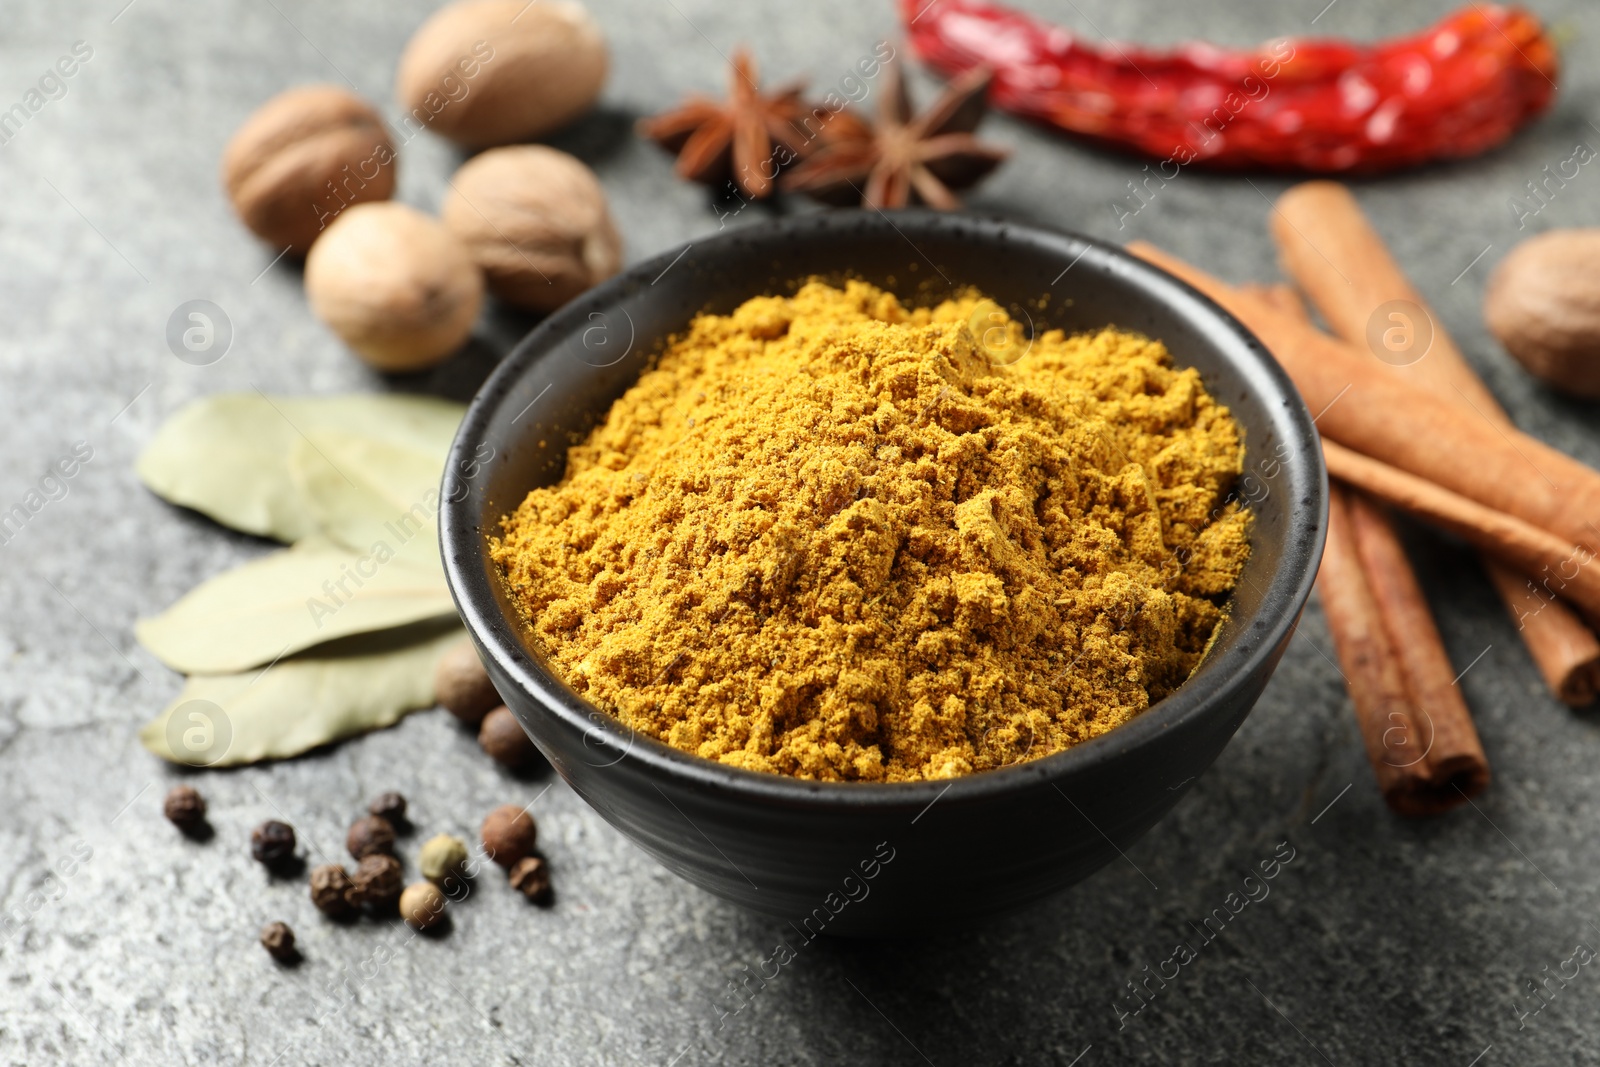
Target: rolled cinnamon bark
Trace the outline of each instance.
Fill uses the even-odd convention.
[[[1492,510],[1441,487],[1329,441],[1323,441],[1324,455],[1330,476],[1459,537],[1518,572],[1535,602],[1531,616],[1517,619],[1522,626],[1556,605],[1557,596],[1577,606],[1590,618],[1600,618],[1600,566],[1593,565],[1595,554],[1584,546],[1571,543],[1509,515]]]
[[[1228,310],[1256,334],[1284,367],[1315,414],[1321,433],[1358,451],[1441,485],[1497,511],[1505,512],[1590,549],[1600,552],[1600,473],[1521,432],[1497,426],[1477,413],[1467,413],[1425,391],[1395,380],[1371,365],[1377,362],[1258,297],[1248,295],[1143,242],[1133,242],[1128,250],[1184,279]]]
[[[1284,268],[1317,307],[1334,334],[1359,349],[1391,335],[1411,340],[1416,352],[1375,351],[1373,366],[1505,428],[1513,424],[1402,270],[1345,185],[1325,180],[1296,185],[1280,196],[1270,222]],[[1485,559],[1486,571],[1510,612],[1531,655],[1551,689],[1563,702],[1579,706],[1592,703],[1600,686],[1600,640],[1576,613],[1534,591],[1521,573],[1492,559]],[[1292,311],[1294,307],[1270,286],[1259,290],[1281,310]]]
[[[1243,292],[1261,299],[1279,310],[1309,323],[1310,319],[1306,306],[1298,290],[1291,286],[1280,283],[1260,283],[1246,282],[1237,287]]]
[[[1438,683],[1438,663],[1450,669],[1411,571],[1383,514],[1362,503],[1355,492],[1337,483],[1330,487],[1329,528],[1317,586],[1365,747],[1382,795],[1393,810],[1412,817],[1439,813],[1464,801],[1488,784],[1488,768],[1471,721],[1447,673],[1442,688]],[[1436,647],[1402,660],[1402,642],[1422,645],[1431,641]],[[1396,628],[1402,624],[1418,626],[1418,612],[1427,622],[1421,632],[1405,632],[1397,641]],[[1410,686],[1413,675],[1432,706],[1425,705]],[[1376,591],[1381,584],[1393,590],[1380,600]]]
[[[1410,701],[1411,726],[1418,731],[1410,750],[1416,756],[1416,746],[1421,745],[1422,782],[1389,803],[1404,814],[1429,815],[1451,808],[1482,791],[1489,782],[1489,767],[1475,726],[1432,614],[1388,513],[1379,505],[1358,492],[1349,496],[1351,523],[1363,571],[1390,644],[1395,653]]]

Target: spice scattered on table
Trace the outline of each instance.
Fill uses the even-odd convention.
[[[1311,298],[1335,336],[1378,357],[1369,367],[1422,389],[1500,427],[1512,428],[1510,418],[1467,361],[1421,293],[1410,282],[1348,188],[1333,181],[1313,181],[1294,186],[1280,196],[1268,222],[1285,270]],[[1600,687],[1600,641],[1577,611],[1537,591],[1522,569],[1485,557],[1486,570],[1534,660],[1556,697],[1577,707],[1592,703]],[[1420,496],[1413,490],[1406,498],[1383,497],[1414,512]],[[1556,554],[1554,568],[1564,572],[1561,562],[1570,545]],[[1437,512],[1426,517],[1437,524],[1441,516]],[[1297,316],[1308,322],[1301,304]]]
[[[396,834],[393,826],[388,820],[378,816],[370,815],[357,820],[349,827],[346,840],[347,850],[354,859],[359,860],[371,855],[393,854]]]
[[[884,64],[877,127],[860,120],[837,124],[825,143],[783,178],[783,188],[829,203],[887,209],[922,203],[941,210],[955,210],[962,205],[954,192],[975,185],[1009,156],[1008,150],[979,141],[973,134],[985,113],[990,73],[981,67],[962,76],[927,110],[913,116],[902,64],[894,60]]]
[[[310,897],[315,907],[330,918],[339,921],[350,919],[356,914],[359,902],[353,881],[345,868],[337,863],[317,866],[311,871],[309,883]]]
[[[480,659],[474,646],[468,639],[454,645],[441,657],[435,674],[434,689],[438,702],[464,723],[477,728],[489,712],[503,703]]]
[[[1369,499],[1339,484],[1330,488],[1329,530],[1317,587],[1379,787],[1391,809],[1408,816],[1434,815],[1466,802],[1489,784],[1489,766],[1429,609],[1388,515]]]
[[[505,705],[491,711],[483,720],[479,733],[479,742],[484,751],[498,764],[513,773],[523,773],[538,766],[543,759],[515,715]]]
[[[804,81],[795,81],[767,93],[760,89],[755,61],[746,48],[734,51],[730,65],[728,99],[723,103],[701,95],[693,95],[671,110],[637,123],[638,133],[677,155],[675,168],[679,177],[719,189],[731,182],[752,200],[768,197],[775,191],[778,171],[809,153],[816,135],[823,132],[831,119],[826,110],[813,109],[802,97]]]
[[[420,931],[437,929],[446,918],[446,898],[439,888],[429,881],[422,881],[406,887],[399,898],[399,911],[402,918],[407,924]]]
[[[1484,320],[1495,337],[1532,375],[1559,391],[1588,400],[1600,399],[1600,228],[1549,231],[1518,244],[1493,272],[1484,299]],[[1596,153],[1587,148],[1587,163]]]
[[[483,821],[480,832],[485,851],[496,864],[508,869],[533,853],[537,843],[537,824],[531,815],[523,808],[513,804],[498,806]]]
[[[263,927],[259,937],[260,943],[273,959],[282,964],[293,964],[301,958],[296,946],[294,932],[285,922],[273,922]]]
[[[187,836],[196,836],[202,834],[206,828],[206,802],[198,791],[191,786],[182,784],[172,787],[165,796],[163,804],[163,815],[175,826]]]
[[[418,869],[425,879],[436,884],[442,884],[452,879],[459,879],[463,877],[467,866],[469,854],[466,843],[459,838],[448,834],[440,833],[426,841],[419,852]]]
[[[250,840],[252,857],[270,869],[282,869],[293,865],[296,860],[296,835],[291,825],[277,820],[267,820],[252,830]]]
[[[470,149],[540,138],[569,124],[594,107],[607,74],[608,58],[603,34],[586,9],[574,0],[466,0],[442,6],[417,29],[400,58],[395,92],[408,111],[403,122],[409,129],[421,125]]]
[[[490,292],[507,303],[533,311],[551,311],[621,270],[623,245],[598,178],[583,162],[568,154],[543,145],[517,145],[491,149],[468,160],[454,175],[441,209],[441,220],[483,272]]]
[[[407,815],[407,800],[400,792],[389,791],[381,794],[369,803],[368,811],[371,816],[385,820],[396,833],[408,824]]]
[[[379,912],[389,911],[394,908],[403,889],[402,869],[398,860],[391,855],[376,853],[363,857],[352,877],[352,900]]]
[[[273,246],[303,256],[332,219],[349,204],[388,199],[395,185],[396,156],[382,117],[372,105],[339,86],[317,85],[293,88],[269,100],[242,125],[227,144],[222,161],[222,181],[235,210],[246,226]]]
[[[547,905],[552,899],[551,881],[548,864],[542,856],[530,855],[518,861],[508,872],[508,880],[511,886],[531,901],[542,906]]]
[[[1100,44],[988,0],[899,0],[911,46],[926,62],[952,77],[986,65],[996,72],[990,98],[996,106],[1104,142],[1131,148],[1163,162],[1146,181],[1168,181],[1191,163],[1219,167],[1258,167],[1319,172],[1375,172],[1479,154],[1501,143],[1551,104],[1559,71],[1556,50],[1535,16],[1522,8],[1472,3],[1417,35],[1374,44],[1286,38],[1242,52],[1199,42],[1160,52],[1125,44]]]
[[[634,729],[696,755],[753,770],[830,780],[909,780],[958,776],[1043,756],[1115,729],[1182,684],[1201,660],[1248,554],[1250,514],[1229,494],[1245,457],[1239,427],[1192,369],[1177,369],[1160,342],[1111,329],[1076,336],[1040,329],[1033,338],[995,302],[972,293],[934,308],[912,308],[862,282],[839,289],[813,281],[792,297],[753,298],[731,314],[698,316],[569,456],[563,481],[528,493],[491,549],[513,595],[568,684]]]
[[[483,301],[484,279],[464,244],[439,221],[397,201],[363,203],[346,208],[317,240],[307,255],[304,278],[311,309],[360,357],[379,371],[411,373],[434,366],[459,348],[469,336]]]
[[[166,664],[191,674],[180,694],[138,734],[145,747],[168,761],[222,767],[285,758],[395,722],[407,712],[432,705],[439,659],[463,638],[440,564],[430,507],[463,407],[436,398],[395,395],[294,396],[249,393],[216,395],[186,407],[166,421],[139,458],[138,475],[149,488],[172,503],[198,511],[232,529],[293,544],[210,579],[166,613],[138,624],[139,640]],[[193,700],[221,707],[232,727],[227,744],[188,747],[187,713]],[[375,578],[330,597],[323,585],[331,576],[371,568],[382,563]],[[400,515],[394,497],[409,502]]]

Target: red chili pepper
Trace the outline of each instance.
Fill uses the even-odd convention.
[[[1534,16],[1520,9],[1473,3],[1420,34],[1370,46],[1332,40],[1283,38],[1250,51],[1229,51],[1198,42],[1164,52],[1082,42],[1071,32],[982,0],[900,0],[913,50],[950,77],[982,64],[996,71],[989,99],[997,106],[1105,142],[1126,146],[1173,163],[1322,172],[1372,172],[1476,154],[1498,144],[1549,105],[1559,65],[1554,47]]]

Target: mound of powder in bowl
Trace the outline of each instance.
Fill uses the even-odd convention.
[[[1050,331],[1031,340],[995,303],[974,294],[927,309],[906,308],[892,295],[860,282],[837,288],[813,281],[792,297],[753,298],[728,316],[702,315],[676,337],[584,442],[571,448],[562,482],[532,491],[505,521],[492,553],[535,635],[573,689],[638,731],[701,757],[752,770],[825,780],[882,781],[950,778],[1044,756],[1117,728],[1184,682],[1202,658],[1248,555],[1250,514],[1228,496],[1245,456],[1241,429],[1191,370],[1176,370],[1160,342],[1112,329],[1072,336]]]

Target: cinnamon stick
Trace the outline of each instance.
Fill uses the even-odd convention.
[[[1477,413],[1467,413],[1423,390],[1395,380],[1373,366],[1377,362],[1256,296],[1248,295],[1143,242],[1134,242],[1128,250],[1184,279],[1228,310],[1256,334],[1284,366],[1316,416],[1321,433],[1356,450],[1445,487],[1497,511],[1506,512],[1591,550],[1600,551],[1600,473],[1519,431],[1496,426]]]
[[[1280,196],[1270,222],[1284,268],[1317,307],[1334,334],[1357,348],[1369,344],[1369,331],[1383,335],[1392,325],[1419,347],[1415,353],[1385,353],[1373,366],[1505,428],[1513,424],[1402,270],[1345,185],[1330,180],[1300,183]],[[1592,703],[1600,687],[1600,640],[1571,609],[1536,592],[1518,570],[1489,558],[1485,570],[1514,619],[1534,661],[1558,698],[1574,706]],[[1281,294],[1265,286],[1259,290],[1282,310],[1294,310]],[[1427,348],[1420,351],[1424,337],[1417,331],[1427,331]]]
[[[1280,283],[1260,283],[1248,282],[1242,283],[1237,287],[1243,292],[1258,297],[1279,310],[1309,323],[1310,318],[1303,300],[1298,290],[1291,286]]]
[[[1517,619],[1523,626],[1558,604],[1553,602],[1558,596],[1578,606],[1588,617],[1600,619],[1600,567],[1591,566],[1595,553],[1504,513],[1496,512],[1448,490],[1329,441],[1323,441],[1324,455],[1330,476],[1458,536],[1512,568],[1513,572],[1526,576],[1522,581],[1535,587],[1529,591],[1536,602],[1530,616]]]
[[[1426,603],[1385,513],[1357,493],[1337,484],[1330,487],[1329,529],[1317,585],[1368,755],[1383,796],[1393,811],[1412,816],[1437,815],[1481,791],[1490,780],[1487,762]]]
[[[1357,492],[1350,497],[1350,513],[1359,557],[1389,643],[1394,648],[1409,699],[1412,725],[1418,732],[1410,749],[1422,745],[1423,785],[1401,798],[1398,809],[1408,814],[1430,814],[1453,807],[1482,791],[1489,781],[1489,768],[1477,731],[1430,609],[1389,515],[1377,504]]]

